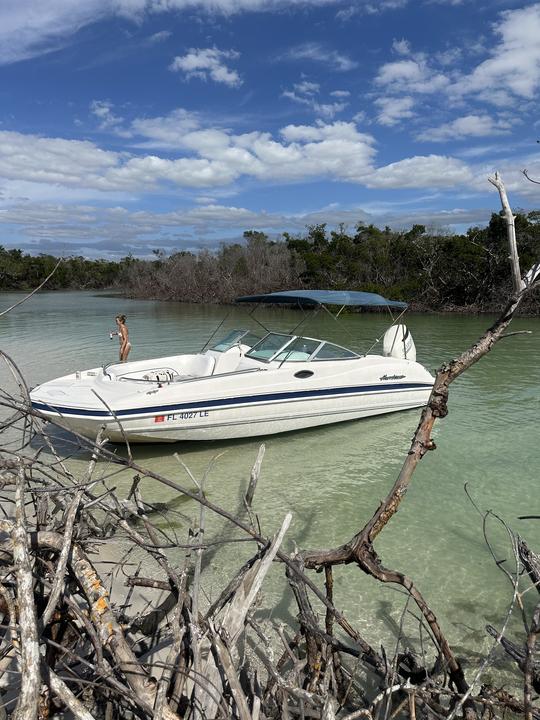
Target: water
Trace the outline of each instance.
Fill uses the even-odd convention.
[[[499,627],[512,595],[510,585],[489,554],[483,534],[482,519],[464,491],[464,485],[482,510],[492,509],[528,540],[532,548],[540,549],[540,521],[519,521],[518,516],[539,513],[535,502],[540,450],[537,419],[540,396],[540,319],[517,319],[511,329],[534,332],[503,340],[494,351],[452,386],[447,419],[437,423],[434,435],[438,451],[427,454],[418,469],[401,509],[375,543],[384,564],[411,576],[432,607],[457,654],[472,666],[490,645],[483,627],[488,622]],[[418,420],[418,411],[408,412],[265,438],[267,450],[254,504],[264,533],[274,532],[289,509],[294,514],[287,547],[330,547],[345,542],[364,525],[388,491],[399,470]],[[127,300],[84,292],[66,293],[41,293],[0,320],[0,348],[16,361],[31,386],[71,371],[102,365],[118,356],[117,340],[108,339],[116,314],[126,313],[133,348],[130,360],[199,350],[226,312],[223,308]],[[200,479],[214,456],[220,453],[207,477],[208,497],[230,510],[236,509],[261,439],[241,441],[133,447],[136,461],[188,486],[190,481],[173,455],[175,451]],[[393,589],[379,584],[352,566],[335,569],[335,603],[376,647],[383,641],[393,650],[390,638],[404,608],[404,598]],[[416,343],[419,361],[432,370],[470,344],[489,325],[491,318],[435,315],[409,315],[407,321]],[[383,315],[344,316],[344,332],[323,312],[306,329],[304,334],[332,338],[348,346],[367,349],[388,325]],[[251,549],[243,545],[231,545],[209,557],[206,575],[206,593],[212,599]],[[266,585],[260,612],[283,618],[294,611],[278,567]],[[256,316],[272,329],[289,329],[299,321],[298,311],[260,309]],[[143,483],[143,495],[148,501],[173,502],[177,494],[148,479]],[[503,532],[491,521],[487,528],[498,555],[512,564],[511,550]],[[222,328],[246,325],[247,311],[238,309]],[[416,620],[408,615],[404,632],[412,638],[419,634]],[[22,296],[16,293],[0,294],[0,310]],[[195,518],[199,510],[193,502],[181,503],[181,511]],[[121,494],[130,486],[131,478],[114,480]],[[209,534],[219,531],[220,522],[208,517]],[[536,599],[529,593],[524,600],[530,609]],[[510,625],[510,634],[520,631],[517,619]],[[84,467],[84,458],[72,460],[75,467]],[[1,369],[0,384],[9,382]]]

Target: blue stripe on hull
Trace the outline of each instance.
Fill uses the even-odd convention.
[[[331,397],[338,395],[349,395],[378,392],[431,389],[432,383],[396,383],[394,384],[340,387],[320,390],[312,390],[272,393],[211,400],[196,401],[166,405],[153,406],[137,409],[127,409],[114,411],[117,417],[122,417],[172,413],[183,410],[202,409],[208,410],[221,407],[289,400]],[[46,412],[55,412],[62,415],[104,418],[110,418],[114,415],[107,411],[65,407],[33,401],[32,405],[34,409]]]

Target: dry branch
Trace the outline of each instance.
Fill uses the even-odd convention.
[[[34,581],[28,544],[28,534],[26,526],[25,507],[25,493],[26,475],[23,467],[18,472],[15,500],[16,515],[14,524],[11,530],[11,539],[17,586],[18,621],[20,641],[21,675],[22,679],[21,690],[15,711],[13,716],[14,720],[30,720],[37,717],[41,679],[39,647],[34,592]]]
[[[27,295],[23,298],[15,303],[11,306],[0,312],[0,317],[4,316],[28,300],[42,288],[50,279],[54,274],[58,268],[61,263],[63,262],[63,258],[60,258],[51,272],[38,286]]]

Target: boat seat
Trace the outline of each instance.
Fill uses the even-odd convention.
[[[249,347],[245,346],[234,346],[225,352],[220,352],[211,350],[207,353],[214,358],[215,364],[212,374],[226,374],[237,370],[240,361],[245,351],[249,350]]]
[[[180,382],[189,379],[194,379],[202,377],[206,377],[212,375],[215,367],[215,358],[210,355],[203,355],[191,356],[189,362],[185,362],[183,367],[178,366],[178,375],[174,380]]]
[[[192,368],[195,372],[195,376],[202,377],[208,376],[213,374],[214,369],[215,365],[215,358],[210,355],[204,355],[198,363],[196,368]]]

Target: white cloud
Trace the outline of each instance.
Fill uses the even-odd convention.
[[[83,3],[73,3],[68,0],[48,0],[45,8],[40,0],[21,0],[15,3],[4,4],[1,11],[0,34],[0,64],[14,62],[50,51],[59,47],[80,28],[107,15],[111,11],[106,0],[88,0]]]
[[[393,51],[399,55],[404,55],[402,56],[410,55],[411,51],[410,43],[405,39],[398,40],[394,39],[392,46]]]
[[[109,130],[117,128],[123,124],[123,119],[113,113],[113,105],[110,101],[104,100],[94,100],[90,105],[90,110],[100,121],[100,129],[105,130]]]
[[[359,133],[353,123],[336,122],[329,124],[320,122],[315,126],[289,126],[282,131],[282,140],[276,140],[268,133],[255,132],[235,135],[228,131],[211,128],[198,128],[192,118],[186,117],[186,131],[178,134],[171,127],[171,116],[134,121],[133,125],[144,139],[144,132],[151,136],[150,142],[174,143],[185,155],[174,160],[153,155],[136,155],[102,150],[92,142],[40,137],[13,132],[0,132],[0,165],[3,179],[58,184],[65,187],[118,192],[140,192],[156,189],[161,182],[189,188],[216,187],[228,185],[243,175],[263,180],[295,181],[316,178],[342,179],[357,182],[369,172],[374,154],[373,140],[370,136]]]
[[[317,96],[320,94],[320,84],[306,81],[302,81],[293,85],[293,89],[285,90],[281,96],[312,109],[318,116],[328,119],[334,118],[336,114],[343,111],[347,107],[347,103],[343,101],[325,103],[320,101]],[[343,98],[349,97],[350,93],[343,91],[335,91],[329,94],[334,97]]]
[[[184,138],[186,134],[200,128],[200,120],[196,114],[180,108],[173,111],[166,116],[149,118],[135,118],[129,127],[129,135],[137,137],[143,137],[145,141],[138,143],[138,147],[151,147],[155,149],[178,149],[184,147]]]
[[[322,44],[313,42],[307,42],[292,48],[278,59],[284,60],[306,60],[331,66],[333,69],[344,72],[353,70],[358,67],[358,63],[347,56]]]
[[[359,111],[354,115],[352,119],[356,124],[360,124],[366,122],[367,117],[367,113],[363,110]]]
[[[0,132],[0,164],[3,178],[10,180],[23,180],[40,183],[52,183],[71,188],[86,188],[104,191],[140,191],[153,188],[160,182],[168,182],[187,187],[204,187],[230,183],[238,173],[233,166],[203,158],[180,158],[176,160],[169,160],[150,155],[141,157],[103,150],[91,142],[40,137],[12,132]]]
[[[86,0],[79,2],[72,0],[22,0],[2,4],[0,28],[0,64],[11,63],[46,53],[63,46],[82,27],[111,16],[120,16],[139,23],[147,15],[173,11],[194,10],[229,15],[242,12],[271,11],[286,9],[292,6],[304,7],[341,4],[344,0]]]
[[[393,126],[399,123],[401,120],[411,118],[415,114],[412,109],[415,102],[412,97],[407,96],[403,97],[382,97],[375,100],[374,103],[377,107],[379,111],[377,117],[377,121],[381,124],[387,126]]]
[[[506,10],[501,14],[499,23],[494,26],[494,32],[501,37],[490,57],[481,63],[470,73],[461,77],[452,89],[456,95],[466,95],[479,92],[486,103],[493,100],[492,91],[504,92],[522,98],[530,99],[534,97],[540,85],[540,2],[517,10]]]
[[[160,31],[153,34],[147,38],[146,42],[151,45],[157,44],[165,41],[172,36],[172,31],[163,30],[165,31]]]
[[[309,95],[314,95],[319,93],[320,89],[320,84],[307,81],[302,81],[302,82],[295,84],[294,87],[296,91],[302,94]]]
[[[401,92],[425,94],[442,91],[450,82],[449,78],[430,67],[422,57],[416,57],[383,64],[379,70],[375,79],[376,84],[385,88],[385,92]]]
[[[478,158],[484,156],[489,156],[493,158],[503,154],[504,156],[507,152],[507,148],[505,144],[497,143],[499,144],[483,145],[475,145],[462,148],[456,154],[464,158]]]
[[[387,188],[414,188],[427,187],[434,188],[453,187],[470,183],[473,176],[468,166],[463,162],[454,158],[436,155],[410,157],[379,168],[367,180],[368,187]]]
[[[430,59],[423,53],[411,54],[407,41],[394,41],[393,50],[403,55],[403,59],[386,63],[380,67],[374,80],[375,84],[385,95],[442,94],[452,103],[463,103],[465,98],[502,107],[515,107],[515,99],[535,100],[540,86],[540,2],[522,8],[501,12],[492,29],[497,38],[497,42],[492,42],[488,58],[477,64],[468,73],[449,68],[463,61],[465,50],[469,58],[472,52],[486,54],[486,47],[481,44],[477,47],[455,48],[437,53]],[[491,124],[492,130],[505,129],[501,126]],[[446,128],[444,132],[451,133],[451,128]]]
[[[356,15],[360,14],[360,9],[356,6],[351,5],[338,11],[336,15],[336,18],[344,22],[348,22],[350,20]]]
[[[68,186],[79,185],[82,177],[86,177],[88,181],[87,187],[94,186],[99,179],[118,163],[118,154],[102,150],[90,141],[66,140],[59,138],[42,138],[32,135],[3,131],[0,135],[0,165],[2,177],[7,178],[49,183],[60,183]]]
[[[408,0],[379,0],[376,2],[361,2],[357,0],[357,4],[349,6],[338,11],[336,17],[340,20],[346,22],[356,16],[363,15],[372,15],[379,14],[386,11],[400,9],[404,7],[408,4]]]
[[[504,134],[510,130],[511,124],[505,120],[494,121],[488,114],[477,115],[471,114],[466,116],[460,117],[452,121],[439,126],[427,129],[418,135],[416,139],[427,141],[435,141],[458,140],[469,137],[482,137],[491,135]]]
[[[16,204],[2,208],[0,202],[0,225],[17,229],[17,246],[29,251],[62,254],[74,253],[98,257],[106,255],[120,257],[132,252],[138,256],[151,256],[152,248],[161,247],[169,249],[197,249],[204,245],[215,248],[226,238],[240,238],[243,230],[256,229],[276,234],[286,231],[301,232],[306,226],[326,222],[332,227],[342,223],[352,228],[360,221],[401,229],[416,223],[444,226],[455,224],[480,224],[489,221],[490,211],[485,209],[410,212],[391,202],[367,212],[362,206],[343,208],[336,204],[296,214],[270,213],[214,203],[194,208],[163,213],[144,211],[132,211],[122,206],[103,207],[84,204]],[[21,241],[20,236],[28,238],[27,242]]]
[[[443,51],[439,52],[435,55],[437,62],[444,66],[448,66],[453,65],[463,58],[463,50],[458,47],[454,47]],[[470,46],[466,49],[470,51]]]
[[[319,122],[309,125],[288,125],[276,136],[259,131],[237,134],[229,130],[202,126],[197,118],[180,109],[168,116],[134,120],[128,131],[144,143],[174,147],[177,157],[163,157],[153,154],[106,151],[88,141],[41,137],[13,132],[0,132],[0,188],[24,184],[31,201],[33,188],[47,188],[39,197],[79,197],[118,194],[142,194],[179,188],[194,189],[230,189],[240,178],[250,178],[263,182],[306,182],[312,180],[331,180],[354,183],[368,187],[400,188],[407,187],[451,187],[467,185],[473,176],[464,161],[437,155],[407,158],[379,168],[375,164],[375,141],[371,135],[360,132],[353,122]],[[183,128],[180,132],[175,121]]]
[[[484,162],[477,164],[474,168],[474,180],[470,187],[476,191],[483,189],[486,176],[498,171],[503,178],[506,189],[510,196],[510,202],[519,207],[516,201],[516,196],[530,201],[533,208],[538,208],[539,186],[528,181],[521,172],[524,167],[533,178],[540,178],[540,152],[533,152],[519,156],[513,155],[505,158],[501,157],[494,161],[492,156]]]
[[[225,64],[224,60],[235,60],[239,58],[239,53],[233,50],[222,51],[215,48],[191,48],[185,56],[176,56],[170,66],[171,71],[180,71],[184,72],[187,78],[197,78],[205,80],[211,79],[215,82],[225,84],[231,87],[237,87],[241,85],[242,81],[237,71],[231,69]]]

